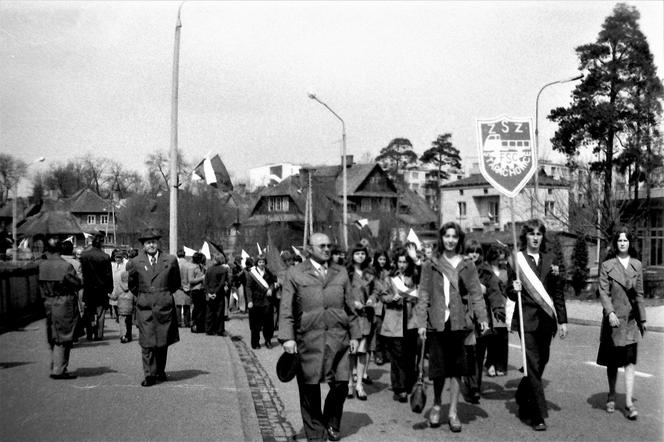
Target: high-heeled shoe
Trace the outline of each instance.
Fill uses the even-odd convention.
[[[633,405],[631,406],[626,406],[625,409],[625,413],[626,417],[630,420],[637,420],[638,416],[638,413],[635,407]]]
[[[449,416],[449,420],[448,424],[451,431],[457,433],[462,431],[462,425],[458,417],[459,416],[453,415],[455,416]]]
[[[367,400],[367,396],[363,388],[363,387],[358,386],[355,391],[355,394],[358,399],[362,401],[366,401]]]

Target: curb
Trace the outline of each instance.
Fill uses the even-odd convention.
[[[258,420],[253,399],[249,385],[249,381],[243,368],[241,359],[229,334],[229,338],[225,338],[228,353],[233,363],[232,363],[238,401],[242,418],[240,423],[244,436],[244,440],[262,440],[262,435],[259,429]]]
[[[568,317],[568,323],[579,325],[590,326],[601,326],[601,322],[599,321],[583,319],[571,318]],[[651,332],[664,333],[664,327],[660,326],[647,326],[647,332]]]

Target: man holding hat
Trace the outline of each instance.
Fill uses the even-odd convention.
[[[356,352],[361,332],[360,325],[353,304],[353,298],[347,270],[343,267],[330,262],[331,246],[328,236],[321,233],[313,233],[310,238],[308,249],[310,258],[298,265],[288,269],[284,283],[280,307],[279,339],[285,352],[298,355],[300,368],[297,374],[301,413],[307,440],[340,440],[340,426],[344,403],[348,390],[348,382],[350,375],[349,352]],[[325,400],[324,411],[321,411],[321,399],[320,382],[328,382],[329,392]]]
[[[91,246],[82,252],[80,259],[81,268],[83,277],[83,299],[85,307],[85,315],[87,338],[89,340],[102,340],[104,332],[104,319],[106,307],[109,305],[109,296],[113,291],[113,281],[111,261],[109,256],[100,249],[104,239],[104,234],[98,233],[93,237]]]
[[[176,257],[159,251],[160,234],[156,229],[147,228],[138,240],[143,244],[143,248],[136,257],[132,258],[127,265],[127,270],[129,277],[129,288],[136,298],[136,320],[139,331],[139,343],[142,349],[142,359],[145,378],[140,385],[145,387],[155,385],[157,381],[163,382],[167,380],[165,370],[168,346],[179,341],[178,324],[173,294],[181,285],[180,271]]]

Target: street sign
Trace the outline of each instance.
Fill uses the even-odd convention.
[[[490,120],[477,120],[477,138],[480,170],[485,179],[497,190],[508,197],[513,198],[519,193],[537,170],[537,161],[536,148],[534,142],[532,118],[515,118],[503,116]]]

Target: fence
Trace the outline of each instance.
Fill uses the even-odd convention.
[[[9,263],[0,263],[0,333],[19,327],[44,314],[43,304],[40,299],[38,291],[38,264],[34,262],[20,262],[16,265]]]

